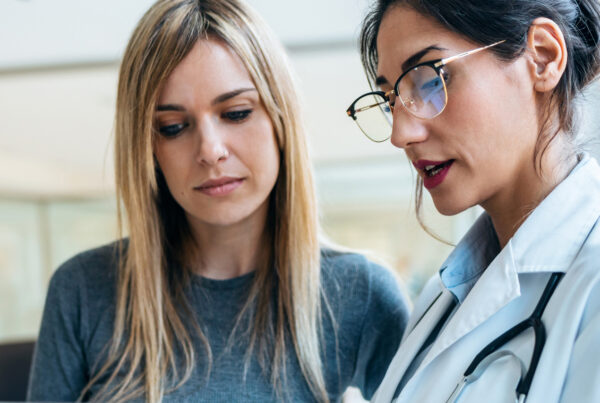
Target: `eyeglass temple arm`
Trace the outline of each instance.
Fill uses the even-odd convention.
[[[434,65],[437,67],[443,66],[453,61],[467,56],[473,54],[477,53],[484,50],[502,43],[506,40],[502,40],[483,47],[468,51],[446,58],[442,59]]]

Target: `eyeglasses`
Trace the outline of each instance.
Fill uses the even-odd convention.
[[[387,92],[379,91],[373,91],[362,95],[355,100],[345,112],[355,121],[363,133],[371,140],[375,142],[383,142],[391,137],[392,113],[397,98],[405,109],[417,118],[426,119],[431,119],[441,114],[447,105],[448,96],[447,89],[448,73],[443,67],[451,62],[503,43],[504,40],[450,57],[420,63],[404,72],[397,80],[392,90]]]

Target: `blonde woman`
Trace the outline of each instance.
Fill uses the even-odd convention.
[[[295,91],[283,50],[256,14],[238,0],[160,0],[145,14],[134,32],[125,53],[120,72],[116,118],[116,170],[117,192],[129,239],[83,253],[66,262],[52,277],[34,361],[28,397],[32,400],[157,401],[338,401],[348,385],[356,385],[368,399],[382,378],[403,331],[407,316],[406,304],[389,272],[359,256],[320,248],[312,177]]]

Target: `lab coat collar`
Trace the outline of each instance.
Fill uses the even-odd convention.
[[[583,153],[580,161],[565,180],[558,185],[540,204],[521,226],[509,242],[513,251],[516,269],[517,273],[550,272],[566,272],[571,265],[592,228],[600,215],[600,206],[596,202],[600,194],[600,168],[596,160]]]
[[[507,244],[480,275],[447,325],[433,345],[420,367],[423,368],[445,349],[485,321],[513,300],[520,296],[519,274],[523,273],[567,271],[600,214],[600,206],[595,203],[600,194],[600,168],[595,160],[584,154],[581,160],[566,179],[551,192],[530,215]],[[485,212],[473,228],[458,245],[456,249],[468,248],[472,251],[474,234],[486,234],[485,238],[490,241],[489,233],[481,232],[492,223]],[[456,269],[452,256],[463,256],[460,252],[451,255],[445,265]],[[442,287],[452,291],[452,284],[445,284],[442,271],[440,279]],[[480,263],[485,256],[479,253]],[[487,246],[479,245],[482,249]],[[472,253],[466,255],[477,256]]]
[[[600,171],[597,162],[586,154],[582,154],[580,161],[566,179],[561,183],[546,197],[521,226],[502,252],[490,217],[486,212],[482,214],[446,260],[440,270],[440,278],[443,286],[453,293],[457,298],[462,303],[474,284],[494,259],[498,255],[512,249],[516,273],[565,271],[570,265],[600,212],[600,207],[591,201],[596,197],[599,191],[598,175]]]

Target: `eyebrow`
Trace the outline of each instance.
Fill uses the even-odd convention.
[[[246,88],[241,88],[224,93],[216,97],[211,103],[213,106],[226,101],[239,95],[246,92],[253,91],[258,91],[253,87]],[[158,111],[177,111],[182,112],[186,110],[182,105],[174,104],[163,104],[157,106],[156,109]]]
[[[402,63],[401,67],[403,72],[407,71],[410,68],[418,64],[421,59],[427,54],[431,51],[435,50],[442,51],[447,49],[440,47],[436,45],[431,45],[417,52],[409,57]],[[387,79],[383,76],[378,76],[375,81],[375,84],[378,86],[388,83]]]
[[[158,105],[156,109],[158,111],[184,111],[186,110],[182,107],[184,106],[173,104],[165,104],[163,105]]]
[[[245,92],[252,91],[257,91],[256,88],[252,87],[247,87],[249,88],[241,88],[231,91],[225,93],[218,96],[212,101],[212,105],[214,105],[218,104],[235,97]]]

